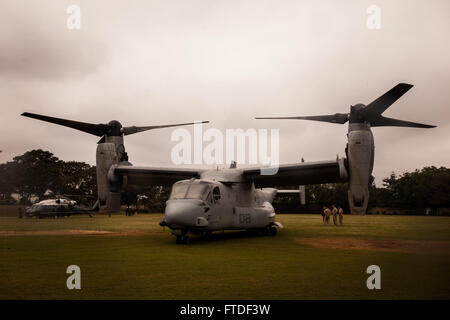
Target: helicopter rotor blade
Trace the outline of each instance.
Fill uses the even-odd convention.
[[[369,104],[363,109],[360,112],[360,117],[370,122],[372,119],[374,120],[378,117],[388,108],[409,90],[413,87],[413,85],[404,83],[400,83],[394,87],[378,98]]]
[[[20,115],[27,117],[56,124],[74,129],[100,137],[107,133],[112,128],[108,125],[104,124],[94,124],[64,119],[58,118],[37,114],[25,112]]]
[[[209,123],[209,121],[202,121],[200,122],[181,123],[177,124],[162,125],[154,126],[140,126],[142,127],[134,126],[124,127],[123,126],[122,131],[124,135],[129,135],[150,130],[163,128],[180,126],[191,125],[198,123]]]
[[[412,122],[408,121],[400,120],[397,119],[380,116],[378,119],[374,120],[370,123],[372,127],[379,126],[388,126],[405,127],[426,128],[433,128],[437,126],[425,124]]]
[[[335,113],[337,114],[329,115],[305,116],[287,117],[257,117],[254,119],[284,119],[303,120],[309,120],[327,122],[332,123],[343,124],[347,122],[348,120],[348,113]]]

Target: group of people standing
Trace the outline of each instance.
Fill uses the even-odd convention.
[[[329,225],[330,220],[330,216],[332,216],[334,225],[338,226],[338,219],[339,221],[339,225],[342,226],[343,224],[343,210],[341,206],[335,207],[337,206],[333,205],[331,211],[327,206],[323,206],[322,216],[324,225]]]

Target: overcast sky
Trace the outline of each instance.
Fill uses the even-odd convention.
[[[94,164],[97,137],[70,129],[19,116],[25,111],[94,123],[105,123],[115,118],[125,125],[154,125],[199,120],[211,120],[204,128],[276,128],[280,129],[280,163],[293,163],[303,157],[308,161],[335,159],[336,154],[344,155],[347,125],[289,120],[253,120],[255,116],[293,116],[348,112],[351,104],[370,102],[401,81],[415,86],[385,112],[385,116],[438,125],[435,129],[382,127],[373,129],[376,147],[374,172],[377,184],[392,171],[400,173],[431,165],[450,167],[450,1],[416,1],[359,1],[200,0],[122,1],[7,1],[0,2],[0,96],[2,115],[0,119],[0,164],[31,149],[41,148],[52,152],[61,159],[83,161]],[[171,166],[170,152],[175,143],[170,141],[171,129],[161,129],[126,137],[126,147],[132,163],[138,165]],[[66,26],[67,6],[75,3],[81,7],[81,30],[69,30]],[[373,4],[381,7],[381,30],[369,30],[366,25],[368,7]]]

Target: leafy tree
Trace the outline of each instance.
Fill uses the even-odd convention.
[[[5,175],[5,183],[9,184],[13,192],[16,192],[29,203],[32,196],[36,195],[40,198],[42,198],[47,189],[55,187],[59,176],[59,170],[60,160],[51,153],[40,149],[26,152],[23,155],[14,157],[12,163],[8,162],[4,167],[8,171]]]
[[[407,172],[401,175],[392,174],[383,180],[383,187],[379,188],[372,184],[369,188],[370,194],[369,203],[369,207],[392,207],[405,208],[450,207],[450,169],[443,167],[438,168],[434,167],[427,167],[411,172]],[[334,204],[342,205],[344,210],[348,210],[347,189],[349,184],[345,183],[313,185],[306,186],[306,200],[307,206],[318,206]],[[293,196],[289,197],[283,197],[274,202],[276,204],[296,204],[296,199]]]
[[[407,172],[402,175],[397,176],[393,173],[387,178],[383,180],[383,185],[391,195],[391,201],[395,206],[404,207],[450,207],[450,169],[443,167],[437,168],[433,166],[411,172]]]
[[[71,161],[67,162],[60,162],[60,175],[58,180],[58,184],[55,189],[59,194],[80,195],[97,196],[96,177],[96,170],[95,166],[90,166],[89,164],[82,162]]]
[[[30,203],[33,196],[37,196],[40,199],[44,198],[45,193],[48,189],[52,190],[54,194],[87,195],[96,197],[97,190],[96,185],[96,177],[95,168],[85,163],[72,161],[68,162],[64,162],[56,157],[50,152],[39,149],[29,151],[20,156],[14,157],[12,161],[0,165],[0,189],[1,199],[8,199],[12,193],[17,193],[25,203]]]

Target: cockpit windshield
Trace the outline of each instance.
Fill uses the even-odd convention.
[[[186,195],[187,191],[189,187],[189,184],[176,184],[174,185],[173,185],[170,197],[170,199],[184,199]]]
[[[211,188],[210,184],[205,182],[193,181],[183,181],[173,184],[172,190],[170,198],[171,200],[182,199],[194,199],[205,200]]]

